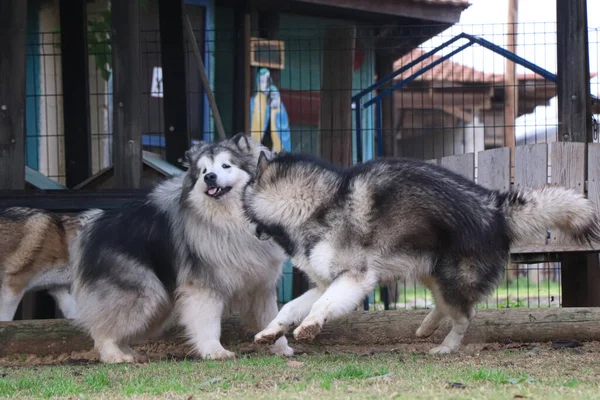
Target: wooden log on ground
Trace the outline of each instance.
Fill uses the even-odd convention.
[[[564,338],[574,339],[582,341],[600,340],[600,308],[547,308],[545,309],[497,309],[479,310],[468,331],[464,343],[476,343],[499,342],[509,339],[516,342],[544,342]],[[371,345],[396,343],[417,340],[414,333],[429,310],[416,310],[412,311],[378,311],[356,312],[346,318],[328,323],[323,331],[314,341],[315,345],[352,344]],[[56,354],[90,350],[93,343],[88,336],[72,325],[70,320],[37,320],[6,322],[0,323],[0,356],[24,353],[42,356]],[[236,316],[224,318],[222,330],[222,342],[226,345],[233,342],[250,341],[252,336],[247,335]],[[450,321],[445,321],[429,340],[433,343],[439,343],[450,329]],[[176,327],[166,333],[162,339],[178,341],[182,340],[181,330]]]

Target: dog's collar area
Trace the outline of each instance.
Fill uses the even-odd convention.
[[[212,186],[208,187],[205,193],[207,195],[210,197],[215,198],[219,198],[229,192],[232,188],[231,186],[222,187],[216,186]]]

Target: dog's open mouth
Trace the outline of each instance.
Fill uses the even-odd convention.
[[[229,191],[233,188],[229,186],[225,187],[211,186],[210,188],[209,186],[205,193],[209,196],[215,198],[219,198],[229,192]]]

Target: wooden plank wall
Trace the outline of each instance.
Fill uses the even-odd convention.
[[[443,166],[491,189],[508,190],[510,186],[510,173],[508,161],[510,157],[510,148],[506,147],[482,151],[478,153],[478,176],[475,180],[475,154],[471,153],[444,157],[425,161]],[[556,142],[550,147],[553,167],[552,180],[550,184],[570,187],[584,194],[585,186],[585,170],[586,148],[584,143],[564,142]],[[548,184],[548,144],[542,143],[529,145],[515,147],[515,174],[514,187],[537,187]],[[517,253],[534,253],[600,250],[600,244],[594,244],[593,248],[586,246],[582,247],[571,243],[554,233],[548,242],[546,234],[514,247]],[[600,144],[589,144],[589,156],[591,160],[589,167],[590,193],[600,211],[600,178],[595,178],[600,175]]]

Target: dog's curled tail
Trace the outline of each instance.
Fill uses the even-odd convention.
[[[570,236],[576,243],[583,244],[594,242],[600,242],[600,221],[593,204],[581,194],[573,190],[555,186],[548,186],[536,189],[524,188],[512,191],[497,193],[497,203],[505,215],[510,233],[511,242],[517,242],[526,241],[530,238],[546,234],[548,230],[557,229],[563,232],[566,236]]]

